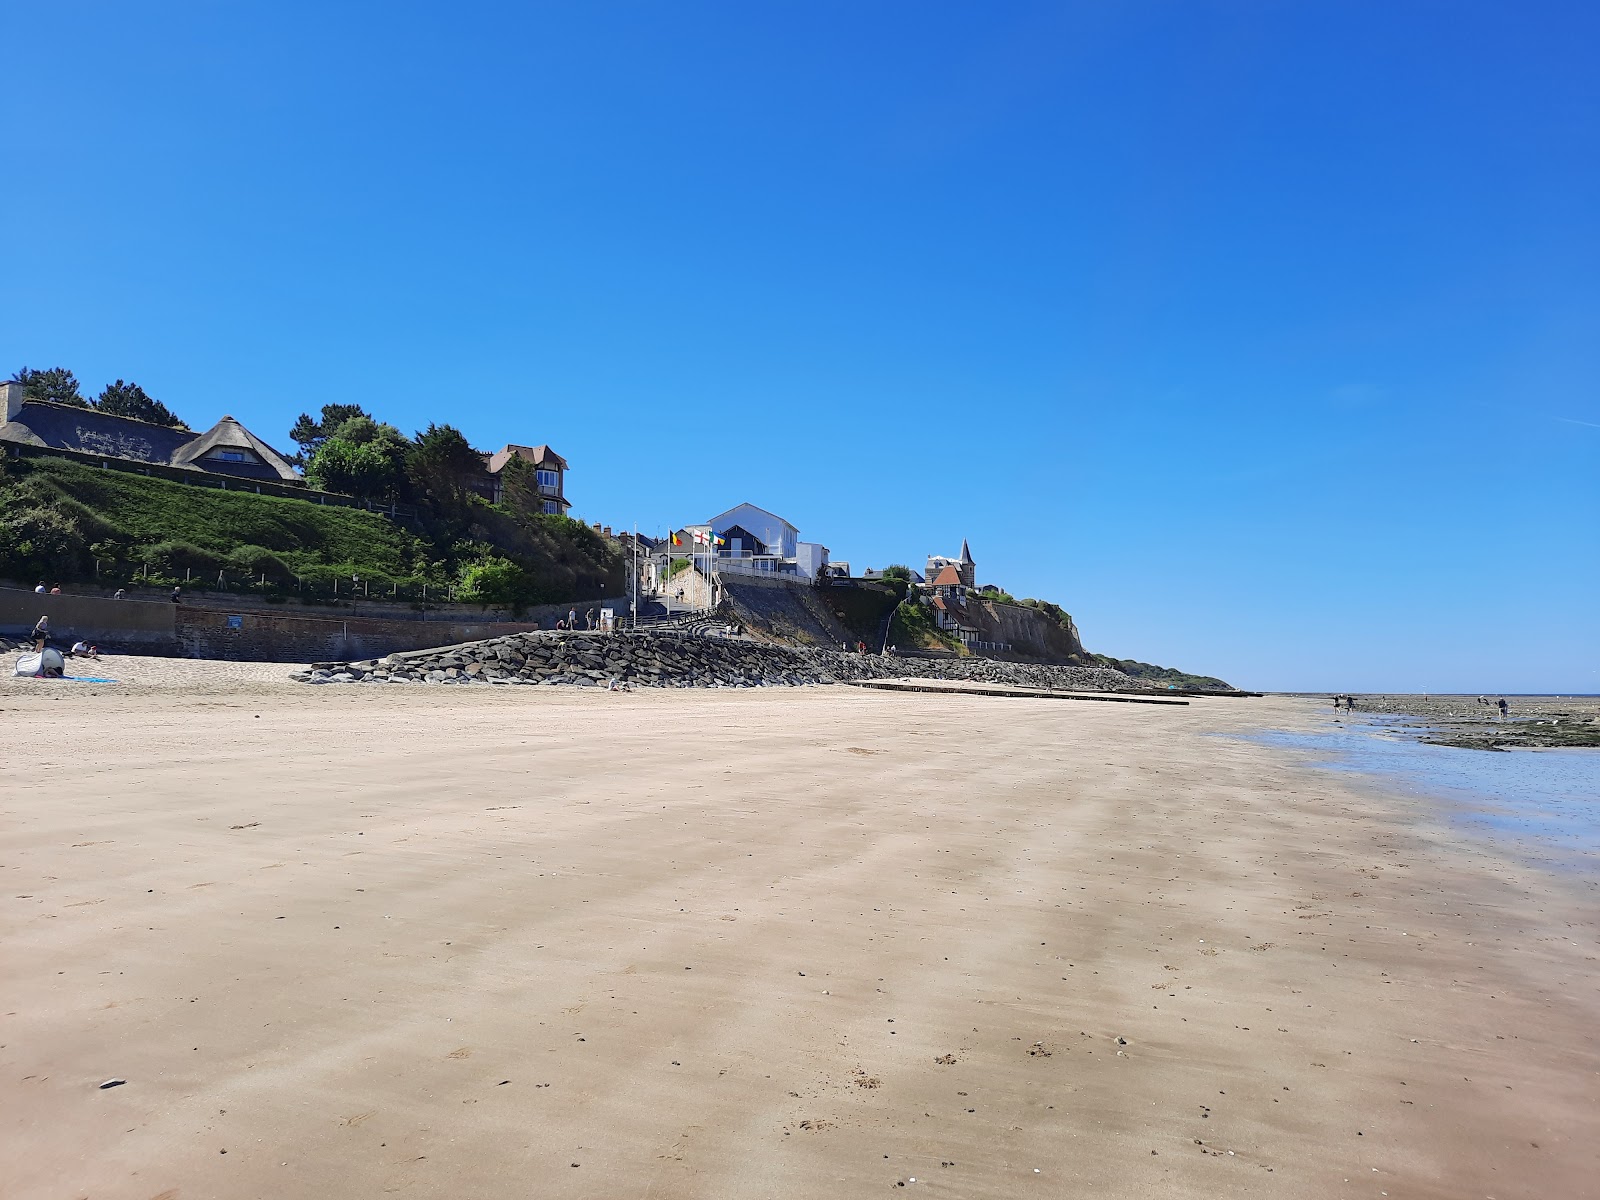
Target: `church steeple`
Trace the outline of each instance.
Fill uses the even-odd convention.
[[[971,555],[967,539],[964,538],[961,549],[958,571],[965,585],[970,588],[976,587],[975,578],[975,563]]]

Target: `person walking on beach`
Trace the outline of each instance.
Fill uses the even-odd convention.
[[[1497,706],[1499,713],[1500,720],[1506,719],[1508,712],[1508,705],[1505,699],[1502,697],[1498,699]]]
[[[1333,707],[1336,712],[1341,708],[1342,699],[1342,695],[1335,695],[1333,698]]]
[[[577,615],[575,609],[570,609],[567,618],[567,629],[576,630],[577,626]]]
[[[586,629],[592,630],[595,628],[596,612],[592,608],[585,613],[585,625]]]

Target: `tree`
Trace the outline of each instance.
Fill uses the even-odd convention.
[[[906,565],[892,564],[882,569],[881,578],[885,580],[891,580],[898,579],[909,583],[912,577],[910,569]]]
[[[161,402],[150,396],[136,383],[125,383],[120,378],[104,389],[94,404],[95,409],[108,414],[140,420],[173,428],[188,429],[187,425]]]
[[[376,443],[361,444],[336,437],[324,441],[312,455],[306,467],[306,479],[310,485],[321,490],[346,494],[365,499],[392,499],[402,478],[400,461],[389,455]]]
[[[489,556],[481,562],[467,566],[462,572],[460,598],[468,602],[510,608],[517,616],[537,597],[538,589],[533,577],[519,564],[500,556]]]
[[[513,456],[505,464],[499,473],[501,486],[502,504],[520,517],[544,514],[543,497],[539,494],[536,468],[521,457]]]
[[[441,514],[451,519],[464,519],[472,497],[471,483],[484,473],[483,458],[470,445],[464,435],[452,426],[430,424],[427,429],[418,432],[407,460],[407,473],[420,491],[434,502]]]
[[[299,465],[305,465],[324,441],[338,434],[346,423],[357,418],[371,419],[360,405],[330,403],[322,406],[320,422],[306,413],[300,414],[290,432],[291,438],[300,448]]]
[[[9,381],[24,384],[26,398],[88,408],[90,403],[80,394],[79,385],[72,371],[60,367],[43,370],[36,370],[23,366]]]

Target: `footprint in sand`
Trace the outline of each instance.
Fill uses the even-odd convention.
[[[446,1057],[450,1059],[465,1059],[470,1057],[473,1050],[469,1047],[462,1047],[448,1053]]]

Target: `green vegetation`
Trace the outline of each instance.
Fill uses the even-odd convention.
[[[921,603],[913,588],[906,598],[895,608],[890,627],[888,642],[898,647],[912,649],[954,650],[958,653],[967,653],[966,649],[957,636],[936,627],[932,609]]]
[[[321,600],[348,593],[355,575],[373,592],[439,600],[453,588],[463,599],[512,608],[613,595],[623,591],[624,562],[620,551],[581,522],[470,498],[455,521],[425,510],[410,528],[370,512],[237,491],[224,491],[92,467],[63,459],[39,457],[9,461],[0,479],[0,575],[25,582],[41,578],[65,584],[92,582],[253,591],[272,596]]]
[[[72,371],[60,367],[41,370],[37,370],[24,366],[12,376],[10,382],[24,384],[26,396],[30,399],[69,405],[84,408],[91,407],[88,401],[82,396],[79,383]]]
[[[911,573],[909,568],[901,564],[893,564],[883,569],[879,580],[894,592],[899,601],[904,602],[911,591]]]
[[[72,371],[60,367],[43,370],[35,370],[24,366],[13,375],[11,381],[23,384],[28,398],[97,410],[112,415],[126,417],[183,430],[189,428],[177,415],[135,383],[126,383],[120,378],[105,388],[93,403],[82,397],[79,384]]]
[[[687,569],[691,564],[688,558],[673,558],[670,563],[669,571],[669,575],[675,576],[680,572]]]
[[[101,412],[180,429],[189,428],[182,420],[162,403],[150,396],[137,383],[125,383],[120,378],[103,390],[93,406]]]
[[[1162,667],[1133,660],[1123,660],[1100,654],[1093,654],[1094,665],[1120,671],[1130,676],[1150,683],[1184,688],[1233,690],[1231,685],[1218,678],[1191,674],[1171,668]]]
[[[1053,620],[1063,629],[1073,636],[1077,637],[1077,630],[1071,616],[1058,605],[1048,601],[1043,601],[1032,598],[1026,598],[1017,603],[1022,606],[1036,609]]]

